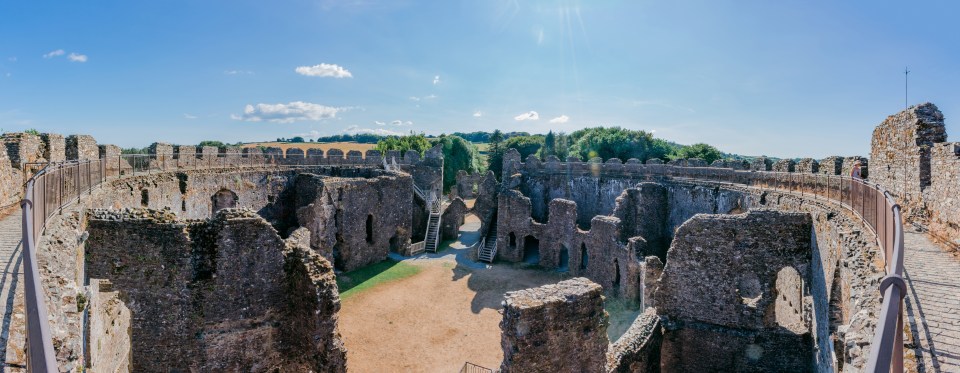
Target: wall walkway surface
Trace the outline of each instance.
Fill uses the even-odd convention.
[[[905,276],[908,286],[908,292],[905,302],[912,340],[909,334],[904,343],[913,344],[918,372],[960,372],[960,285],[957,281],[960,277],[960,260],[953,254],[947,252],[923,233],[905,229]]]
[[[23,282],[21,255],[22,250],[21,239],[21,221],[22,217],[19,208],[0,219],[0,264],[3,268],[3,273],[0,279],[0,315],[2,315],[2,324],[0,324],[0,355],[5,372],[23,366],[26,357],[16,351],[7,351],[8,339],[20,339],[19,345],[23,343],[23,331],[22,312],[15,312],[15,301],[18,295],[22,304]]]

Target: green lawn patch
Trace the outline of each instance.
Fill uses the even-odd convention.
[[[337,278],[337,283],[341,299],[345,299],[381,284],[401,279],[412,276],[420,272],[421,268],[416,266],[396,261],[397,260],[388,259],[378,263],[338,275]]]

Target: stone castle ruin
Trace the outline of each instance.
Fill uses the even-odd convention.
[[[757,184],[726,182],[757,175],[800,180],[806,175],[846,175],[859,160],[868,179],[896,195],[910,220],[925,225],[946,241],[960,242],[960,145],[946,142],[942,115],[933,104],[922,104],[890,117],[875,129],[870,157],[856,157],[789,160],[718,161],[708,165],[701,160],[600,160],[521,158],[514,149],[504,154],[503,175],[459,173],[449,199],[442,194],[443,158],[439,149],[418,153],[376,152],[217,148],[153,144],[145,156],[121,158],[115,145],[99,145],[89,136],[5,134],[0,152],[0,205],[8,205],[23,197],[20,186],[36,170],[35,163],[103,158],[104,182],[49,219],[36,249],[58,363],[63,371],[346,371],[350,365],[339,329],[340,296],[335,276],[379,262],[391,255],[417,256],[430,237],[455,238],[467,214],[477,215],[483,240],[472,250],[472,259],[495,266],[519,263],[570,277],[560,282],[504,294],[501,324],[502,372],[546,372],[863,371],[879,316],[881,299],[877,287],[884,274],[882,248],[861,217],[829,200]],[[609,340],[608,299],[618,299],[641,312],[621,337]],[[24,351],[12,337],[8,351]]]

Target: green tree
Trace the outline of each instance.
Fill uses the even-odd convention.
[[[498,180],[501,177],[504,148],[503,147],[504,135],[498,128],[489,136],[489,145],[487,157],[488,166],[487,169],[493,171]]]
[[[595,157],[600,157],[605,161],[612,158],[618,158],[625,161],[631,158],[635,158],[641,161],[645,161],[650,158],[664,158],[670,149],[664,147],[669,143],[655,140],[650,133],[643,131],[630,130],[618,127],[594,127],[576,131],[570,135],[570,142],[569,153],[584,160],[588,160]]]
[[[472,143],[458,136],[449,135],[439,137],[437,144],[441,145],[444,158],[443,177],[443,182],[444,190],[447,191],[456,183],[456,174],[461,170],[471,173],[479,172],[482,168],[481,159],[476,146]]]
[[[548,156],[552,155],[556,156],[556,150],[557,140],[554,134],[551,129],[547,134],[544,139],[544,144],[541,150],[540,158],[545,161]]]
[[[538,154],[538,152],[544,145],[544,135],[532,135],[530,136],[522,136],[512,137],[503,142],[504,151],[512,148],[518,150],[521,156],[521,160],[525,160],[529,156]]]
[[[432,148],[430,143],[423,134],[414,134],[413,133],[403,136],[392,136],[383,138],[378,141],[375,149],[384,154],[388,151],[395,150],[404,153],[409,150],[413,150],[417,152],[422,156],[426,150]]]
[[[203,147],[204,146],[223,147],[226,145],[223,142],[219,141],[208,140],[204,140],[199,143],[199,146]]]
[[[704,160],[709,164],[714,161],[722,158],[722,153],[714,147],[704,143],[699,143],[688,146],[683,146],[676,149],[673,154],[675,159],[681,159],[698,158]]]

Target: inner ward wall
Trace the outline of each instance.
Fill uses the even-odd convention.
[[[45,302],[50,315],[62,315],[51,320],[51,328],[60,366],[68,370],[78,370],[83,360],[82,354],[83,316],[81,311],[85,296],[85,268],[84,248],[87,238],[87,222],[85,210],[93,208],[110,208],[117,209],[145,207],[160,210],[170,207],[170,212],[187,219],[209,218],[213,215],[214,196],[224,189],[236,194],[236,206],[254,210],[271,224],[283,237],[297,225],[294,207],[294,183],[297,173],[292,171],[263,171],[212,170],[208,171],[169,172],[147,175],[107,182],[51,218],[37,244],[38,263],[46,298]],[[310,170],[315,173],[343,177],[368,177],[370,171],[334,166],[319,166]],[[23,350],[23,345],[8,345],[10,351]],[[22,307],[24,301],[22,297],[16,300],[17,307]],[[23,327],[12,325],[11,330]]]

